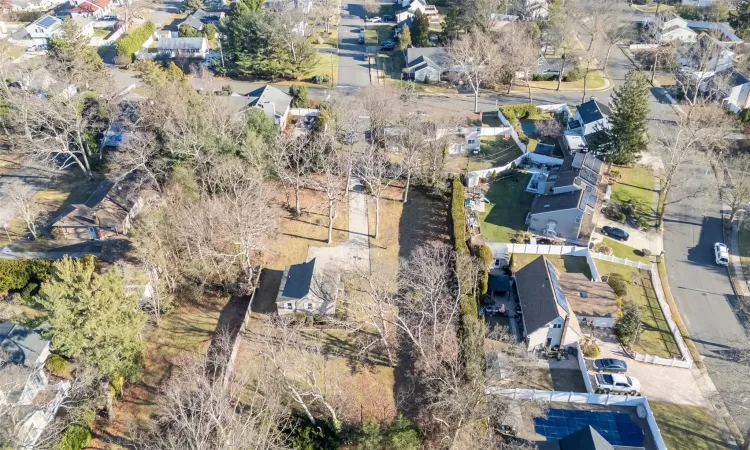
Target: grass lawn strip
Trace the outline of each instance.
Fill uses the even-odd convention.
[[[722,450],[730,448],[723,440],[722,432],[710,410],[704,407],[683,405],[649,401],[649,403],[667,448],[678,450]]]
[[[486,206],[485,212],[477,214],[482,234],[492,242],[508,242],[519,231],[528,229],[525,223],[526,216],[530,209],[534,195],[524,191],[531,177],[531,174],[517,174],[508,178],[491,182],[486,197],[494,204]]]
[[[625,258],[634,261],[638,261],[647,264],[651,263],[648,257],[641,254],[640,251],[612,239],[604,237],[603,241],[604,245],[608,246],[613,250],[614,256],[621,258]]]
[[[650,272],[610,262],[599,260],[594,260],[599,272],[602,277],[615,273],[621,274],[627,284],[627,295],[623,300],[623,304],[632,303],[640,310],[643,327],[638,342],[632,345],[633,350],[643,354],[649,354],[665,358],[680,357],[681,355],[656,297],[650,278]]]
[[[604,88],[606,77],[601,71],[591,71],[588,76],[587,87],[588,90]],[[550,81],[531,81],[532,88],[557,89],[557,80],[552,80]],[[582,89],[584,82],[582,79],[576,81],[568,82],[563,81],[560,85],[561,89]]]
[[[619,172],[621,176],[618,182],[613,185],[611,200],[617,203],[621,203],[630,200],[640,200],[650,209],[652,204],[655,178],[652,172],[646,167],[641,165],[637,165],[633,167],[614,167],[611,172]]]
[[[562,273],[582,273],[591,279],[591,272],[585,257],[580,256],[556,255],[543,255],[548,260]],[[527,254],[513,253],[513,271],[517,271],[530,263],[542,255],[534,254]]]
[[[480,143],[480,153],[476,155],[469,153],[469,161],[468,170],[471,171],[503,166],[513,161],[523,154],[523,153],[513,140],[504,140],[495,136],[481,138]]]

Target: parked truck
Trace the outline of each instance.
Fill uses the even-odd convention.
[[[596,374],[594,378],[595,384],[595,389],[597,393],[606,393],[604,394],[614,393],[628,395],[640,395],[640,383],[636,378],[621,374],[605,374]]]

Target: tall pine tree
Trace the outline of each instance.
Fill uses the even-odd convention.
[[[750,33],[750,0],[743,0],[737,3],[736,11],[730,15],[730,25],[734,28],[736,33],[746,39]]]
[[[429,18],[418,9],[413,16],[410,28],[411,37],[412,41],[416,47],[427,47],[429,44]]]
[[[649,95],[648,80],[645,73],[636,70],[632,70],[626,75],[624,84],[615,89],[611,102],[612,113],[609,117],[610,128],[601,130],[589,139],[589,149],[599,156],[603,156],[606,162],[619,165],[627,165],[635,163],[646,149],[648,144],[647,129],[648,131],[647,117],[649,110],[648,99]]]

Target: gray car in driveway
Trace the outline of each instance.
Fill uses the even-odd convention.
[[[627,365],[625,361],[619,359],[611,358],[605,358],[601,359],[598,359],[593,362],[593,366],[596,371],[600,372],[625,373],[627,370]]]

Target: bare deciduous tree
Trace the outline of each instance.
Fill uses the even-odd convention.
[[[722,201],[731,208],[730,223],[733,221],[738,212],[745,209],[750,203],[750,157],[743,153],[738,154],[729,154],[721,156],[717,161],[717,170],[723,171],[724,184],[721,188]]]
[[[32,235],[33,239],[37,238],[38,232],[37,227],[42,224],[45,217],[44,209],[34,198],[36,191],[33,187],[23,182],[13,182],[9,190],[7,197],[15,217],[23,221],[28,231]]]
[[[307,136],[282,136],[277,147],[277,151],[274,154],[274,167],[283,182],[294,190],[294,209],[296,217],[301,214],[300,199],[300,190],[305,186],[306,178],[312,167],[313,161],[310,143]]]
[[[150,132],[133,131],[125,134],[125,140],[116,151],[111,153],[108,159],[113,173],[121,180],[134,173],[145,181],[147,185],[161,192],[161,185],[166,176],[167,170],[166,163],[160,156],[160,149],[156,136]]]
[[[345,152],[333,148],[330,144],[330,140],[326,135],[319,134],[311,141],[316,163],[315,168],[316,176],[308,180],[311,186],[325,192],[328,208],[328,244],[332,243],[333,237],[333,224],[341,197],[348,192],[348,175],[351,165]]]
[[[335,18],[339,16],[339,8],[340,2],[337,0],[315,0],[312,11],[312,13],[317,22],[323,24],[325,33],[330,33],[331,24]]]
[[[379,236],[380,210],[380,201],[382,196],[385,192],[401,175],[403,170],[403,166],[391,163],[386,152],[374,145],[371,145],[366,147],[356,162],[354,171],[355,175],[363,180],[367,189],[375,200],[376,210],[375,231],[374,236],[377,240]]]
[[[663,207],[659,215],[659,224],[663,227],[663,219],[668,206],[686,199],[698,197],[704,193],[709,181],[705,175],[710,152],[722,148],[732,126],[732,121],[717,105],[709,104],[691,106],[691,113],[680,116],[675,126],[662,126],[661,135],[656,141],[663,151],[664,170],[660,176]],[[698,168],[694,170],[687,170],[691,163]]]
[[[513,80],[520,78],[528,88],[529,102],[532,102],[531,79],[533,73],[536,69],[539,58],[539,53],[538,46],[534,41],[529,33],[528,25],[515,22],[503,27],[498,33],[497,39],[500,44],[503,53],[502,70],[511,81],[508,85],[508,93],[512,87]]]
[[[479,113],[478,102],[480,89],[483,83],[496,79],[499,75],[499,65],[503,56],[499,46],[494,40],[490,33],[484,33],[474,28],[469,32],[452,41],[450,45],[446,50],[449,66],[460,68],[457,75],[462,80],[467,83],[474,93],[474,112]]]

